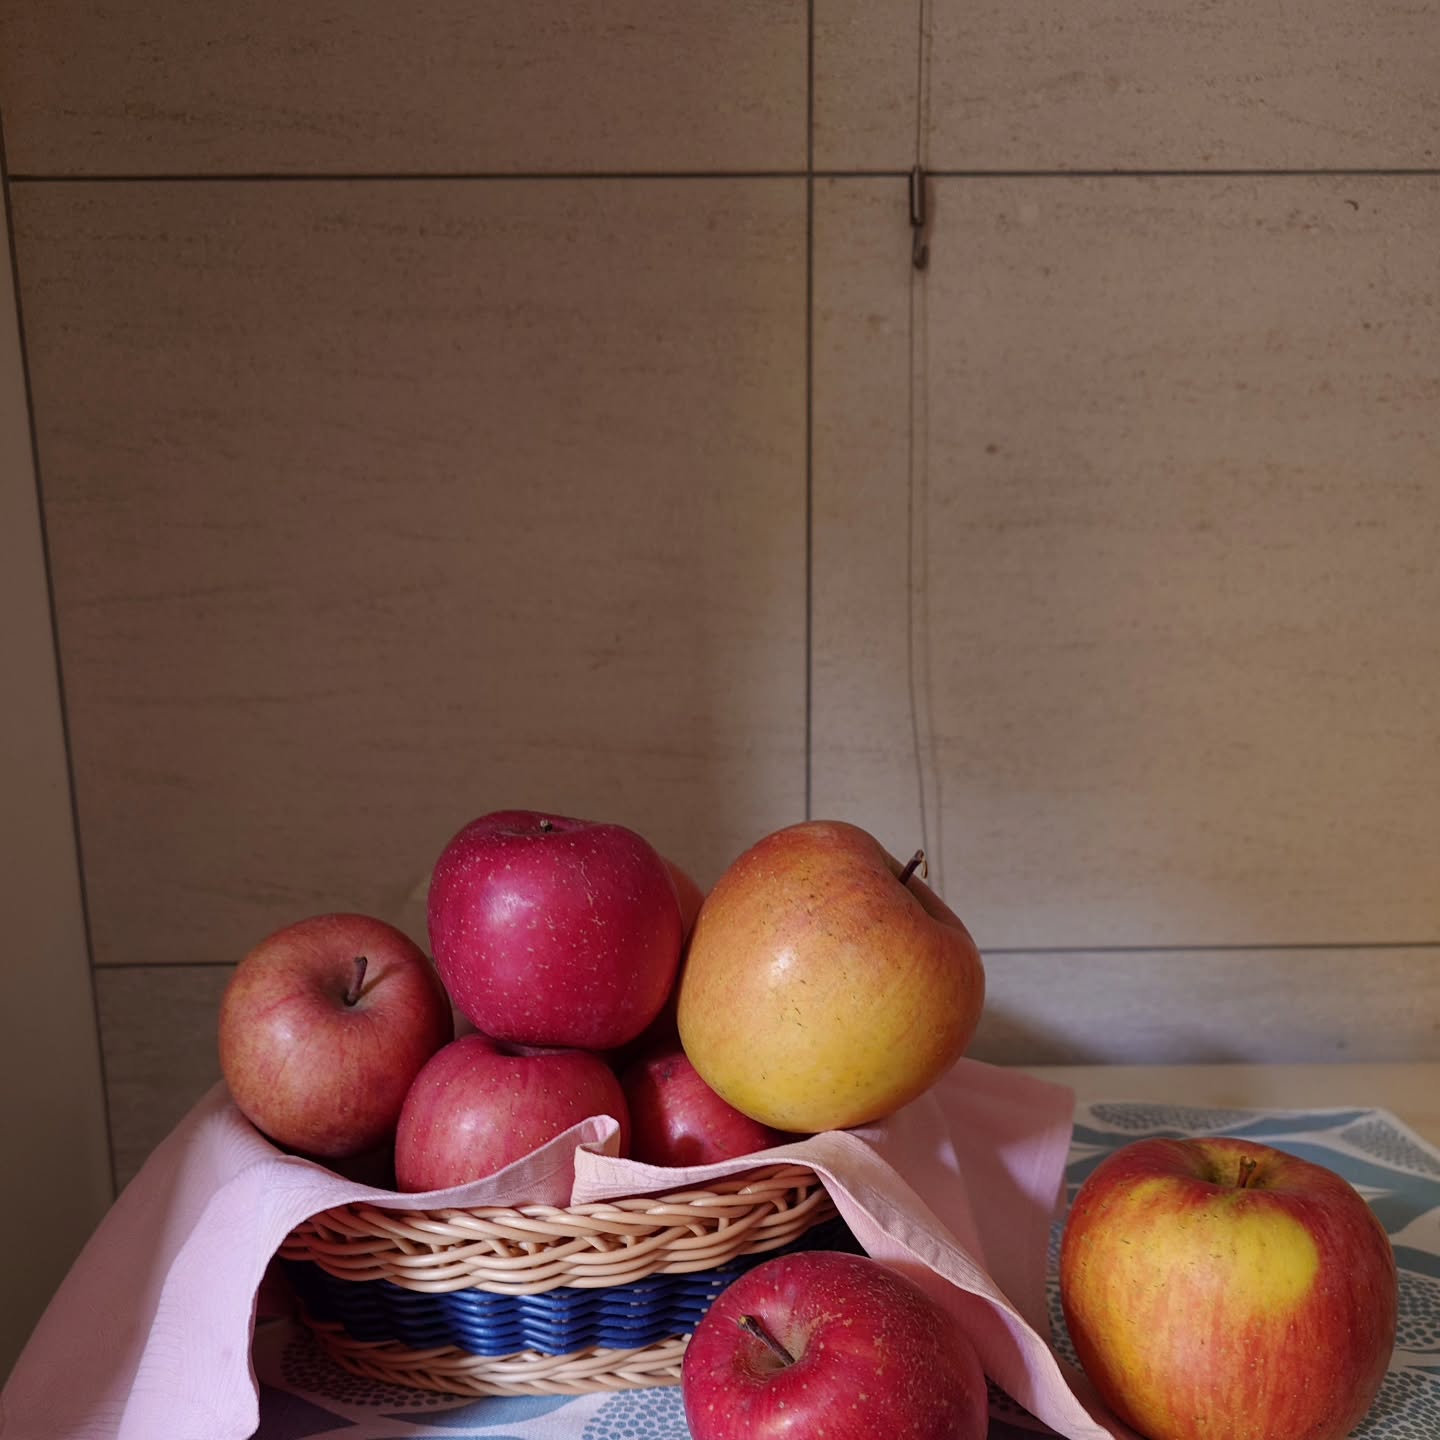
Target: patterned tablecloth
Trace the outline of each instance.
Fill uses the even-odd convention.
[[[1390,1370],[1368,1418],[1354,1433],[1355,1440],[1436,1440],[1440,1435],[1440,1154],[1385,1111],[1358,1109],[1278,1111],[1204,1109],[1113,1102],[1078,1107],[1067,1173],[1070,1196],[1105,1154],[1142,1137],[1226,1134],[1250,1137],[1327,1166],[1349,1179],[1370,1203],[1392,1239],[1400,1272],[1398,1339]],[[261,1387],[261,1425],[254,1440],[470,1440],[689,1440],[678,1387],[576,1397],[494,1398],[461,1401],[361,1380],[342,1373],[320,1355],[306,1333],[287,1321],[272,1321],[257,1328],[254,1362]],[[1034,1440],[1035,1428],[1000,1395],[995,1395],[990,1440]],[[1054,1284],[1061,1223],[1052,1230],[1050,1304],[1056,1349],[1073,1361]]]

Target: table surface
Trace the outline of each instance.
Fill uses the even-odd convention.
[[[1119,1065],[1018,1067],[1035,1076],[1072,1087],[1079,1101],[1124,1100],[1224,1108],[1288,1108],[1367,1107],[1385,1109],[1434,1146],[1440,1146],[1440,1063],[1385,1064],[1335,1063],[1306,1065],[1262,1065],[1250,1064],[1173,1066]]]

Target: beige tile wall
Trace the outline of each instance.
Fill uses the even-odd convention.
[[[114,1196],[94,993],[70,793],[41,516],[37,495],[15,291],[10,274],[0,274],[0,672],[4,677],[4,719],[0,734],[0,922],[4,925],[3,1001],[0,1005],[0,1128],[12,1182],[0,1187],[0,1226],[11,1239],[0,1262],[0,1387],[45,1304]],[[39,1183],[15,1183],[21,1166],[26,1176]],[[9,220],[0,196],[0,226]]]
[[[1005,0],[823,0],[815,6],[815,157],[821,169],[907,169],[914,161],[917,103],[923,113],[921,159],[934,170],[997,171],[1220,169],[1433,168],[1440,159],[1440,115],[1433,104],[1438,20],[1433,5],[1402,0],[1319,0],[1299,8],[1273,0],[1211,0],[1203,5],[1139,6],[1128,0],[1086,0],[1080,5],[1017,5]]]
[[[415,7],[266,5],[222,17],[211,7],[69,0],[9,6],[0,45],[0,92],[117,1160],[125,1176],[214,1074],[213,1012],[226,969],[268,927],[340,904],[417,922],[413,891],[448,833],[483,808],[535,804],[626,819],[709,882],[751,838],[811,811],[853,817],[905,852],[924,839],[936,878],[986,948],[994,997],[976,1051],[993,1060],[1350,1059],[1440,1056],[1440,662],[1435,645],[1440,527],[1440,180],[1424,6],[1226,4],[1189,12],[879,3]],[[931,269],[912,273],[904,180],[918,141],[934,179]]]

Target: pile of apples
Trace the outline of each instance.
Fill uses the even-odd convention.
[[[240,964],[221,1005],[221,1065],[238,1109],[280,1146],[335,1165],[379,1154],[405,1192],[437,1191],[494,1173],[590,1116],[614,1118],[622,1154],[658,1166],[691,1165],[755,1154],[790,1137],[875,1122],[922,1094],[962,1055],[981,1015],[985,986],[981,958],[965,926],[918,877],[862,829],[837,821],[809,821],[768,835],[734,861],[708,895],[630,828],[515,810],[477,818],[448,843],[431,874],[427,922],[434,962],[402,932],[372,917],[336,913],[300,921],[263,940]],[[1136,1141],[1099,1164],[1081,1188],[1062,1233],[1059,1286],[1068,1329],[1087,1373],[1114,1413],[1151,1440],[1341,1440],[1370,1408],[1386,1370],[1396,1331],[1396,1267],[1388,1239],[1363,1197],[1331,1170],[1250,1141],[1222,1138]],[[681,1377],[687,1421],[696,1440],[760,1440],[782,1434],[981,1440],[987,1428],[985,1380],[975,1353],[946,1310],[909,1278],[869,1258],[815,1250],[773,1257],[731,1284],[700,1322],[687,1349]]]
[[[915,874],[920,857],[902,866],[867,832],[843,822],[806,822],[770,834],[734,861],[708,896],[633,829],[533,812],[489,813],[465,826],[444,849],[431,873],[426,924],[435,963],[401,931],[368,915],[330,914],[301,920],[262,940],[240,963],[221,1004],[220,1064],[238,1109],[278,1145],[332,1165],[382,1156],[401,1191],[432,1192],[491,1175],[592,1115],[616,1120],[621,1154],[657,1166],[691,1165],[755,1154],[793,1136],[873,1122],[917,1097],[958,1060],[981,1017],[985,972],[969,931]],[[921,1440],[981,1440],[987,1425],[986,1383],[978,1360],[948,1314],[913,1281],[867,1257],[813,1250],[774,1257],[728,1287],[693,1337],[681,1376],[687,1419],[696,1440],[736,1440],[775,1433],[827,1434],[841,1440],[891,1433]],[[456,1015],[474,1029],[455,1037]]]
[[[432,870],[426,922],[434,961],[398,929],[370,916],[331,913],[298,921],[265,938],[241,961],[221,1003],[220,1065],[238,1109],[279,1146],[331,1164],[378,1153],[393,1158],[395,1184],[407,1192],[435,1191],[491,1175],[592,1115],[614,1118],[622,1154],[653,1165],[692,1165],[757,1153],[791,1136],[870,1123],[925,1091],[964,1051],[982,1011],[985,977],[977,948],[963,925],[917,876],[858,826],[811,821],[770,834],[736,860],[709,895],[631,828],[527,811],[503,811],[476,818],[450,840]]]

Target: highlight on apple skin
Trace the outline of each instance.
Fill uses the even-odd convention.
[[[1082,1184],[1064,1226],[1060,1262],[1061,1299],[1069,1333],[1086,1373],[1115,1414],[1150,1440],[1343,1440],[1369,1411],[1388,1366],[1397,1330],[1397,1272],[1391,1244],[1373,1211],[1349,1182],[1325,1167],[1259,1143],[1232,1137],[1138,1140],[1107,1157]]]

